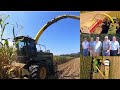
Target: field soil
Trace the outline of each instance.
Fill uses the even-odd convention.
[[[76,58],[74,59],[73,59],[63,64],[59,65],[58,66],[59,75],[59,79],[80,79],[80,58]]]

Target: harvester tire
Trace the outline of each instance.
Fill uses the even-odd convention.
[[[48,75],[48,70],[46,65],[45,64],[41,64],[39,65],[31,65],[30,68],[31,66],[30,71],[30,79],[47,79]]]

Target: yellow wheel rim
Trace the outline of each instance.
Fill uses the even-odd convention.
[[[42,67],[40,70],[40,79],[45,79],[46,75],[47,75],[47,71],[45,67]]]

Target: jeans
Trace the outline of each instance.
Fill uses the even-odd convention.
[[[83,56],[88,56],[88,49],[83,49]]]
[[[106,50],[102,50],[102,56],[110,56],[110,52],[106,53],[108,51]]]
[[[117,50],[111,50],[110,52],[110,56],[117,56]]]

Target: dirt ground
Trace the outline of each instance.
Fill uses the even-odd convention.
[[[59,65],[58,64],[59,75],[59,79],[80,79],[80,58],[76,58],[74,59],[73,59],[63,64]]]

